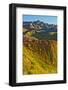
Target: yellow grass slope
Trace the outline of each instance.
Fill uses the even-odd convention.
[[[57,73],[57,42],[54,40],[34,40],[26,38],[24,40],[23,55],[23,63],[22,61],[23,65],[23,69],[22,70],[24,75],[31,74],[48,74]]]

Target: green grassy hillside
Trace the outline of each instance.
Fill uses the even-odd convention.
[[[34,31],[33,29],[32,31],[25,29],[23,29],[24,36],[25,35],[26,35],[30,37],[34,37],[40,40],[57,40],[57,32],[42,32],[42,29],[41,32],[37,32],[37,30]]]
[[[34,34],[32,34],[32,36],[39,39],[40,40],[44,40],[42,39],[49,40],[57,40],[57,32],[37,32]]]

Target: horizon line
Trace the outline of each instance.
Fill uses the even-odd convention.
[[[48,24],[58,25],[57,24],[45,22],[41,20],[35,20],[33,21],[22,21],[25,22],[33,22],[38,21]]]

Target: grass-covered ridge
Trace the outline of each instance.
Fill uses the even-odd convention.
[[[40,40],[32,39],[32,37],[24,37],[24,41],[23,54],[24,57],[23,62],[23,73],[24,75],[31,74],[44,74],[53,73],[57,73],[57,41],[55,40]]]

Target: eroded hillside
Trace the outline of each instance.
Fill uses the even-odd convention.
[[[30,37],[26,36],[25,35],[24,39],[23,43],[24,41],[23,54],[23,58],[24,56],[23,61],[23,67],[24,65],[23,69],[23,73],[24,75],[31,74],[44,74],[53,73],[57,73],[57,41],[55,40],[40,40]]]

